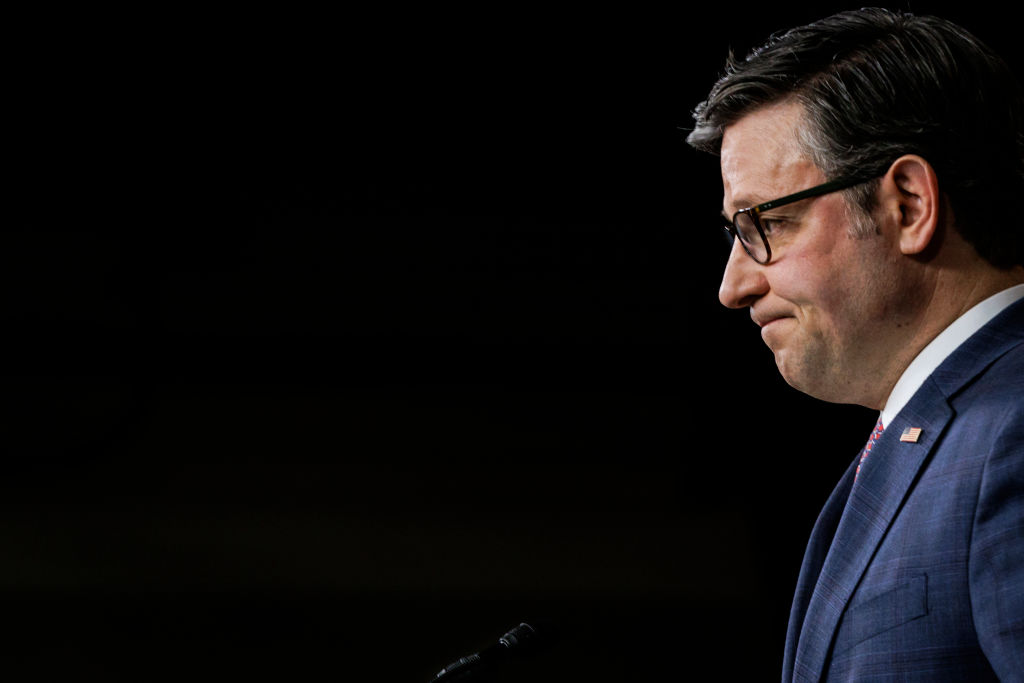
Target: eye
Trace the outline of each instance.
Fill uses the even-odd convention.
[[[767,236],[778,231],[785,227],[786,221],[780,218],[764,217],[760,217],[760,225]]]

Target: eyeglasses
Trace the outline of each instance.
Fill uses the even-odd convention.
[[[726,222],[725,229],[733,238],[738,237],[747,254],[758,264],[767,264],[771,258],[771,250],[765,229],[759,216],[764,212],[774,208],[845,189],[869,180],[860,176],[837,179],[784,197],[739,210],[734,214],[731,222]]]

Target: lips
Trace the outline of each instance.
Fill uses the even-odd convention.
[[[792,317],[778,312],[765,313],[757,312],[756,313],[752,308],[750,314],[754,323],[763,328],[774,322],[787,318]]]
[[[759,311],[755,312],[752,308],[751,315],[752,319],[760,328],[761,335],[762,339],[769,347],[774,349],[782,340],[783,336],[780,332],[776,331],[776,324],[786,320],[790,320],[794,317],[779,311],[771,311],[771,312]],[[778,328],[784,332],[786,328]]]

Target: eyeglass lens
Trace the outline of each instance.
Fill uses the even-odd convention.
[[[767,248],[761,234],[758,230],[751,215],[744,212],[737,214],[734,218],[734,223],[736,232],[748,254],[758,262],[763,263],[767,258]]]

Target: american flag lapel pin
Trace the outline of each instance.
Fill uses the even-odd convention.
[[[922,428],[912,427],[907,427],[902,433],[900,439],[901,442],[912,443],[917,443],[922,432]]]

